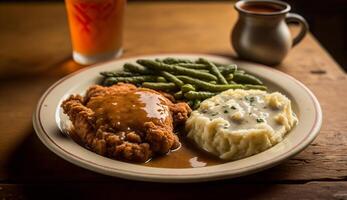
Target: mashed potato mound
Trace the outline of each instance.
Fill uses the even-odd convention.
[[[284,136],[297,124],[298,120],[291,107],[291,101],[285,96],[279,92],[269,93],[258,90],[243,90],[239,89],[235,90],[230,89],[202,102],[197,110],[193,111],[191,115],[186,122],[186,128],[188,132],[187,137],[192,139],[203,149],[225,160],[235,160],[256,154],[265,150],[282,141]]]

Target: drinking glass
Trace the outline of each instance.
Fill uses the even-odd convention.
[[[73,58],[77,63],[85,65],[107,60],[113,58],[118,57],[122,54],[123,24],[124,12],[126,4],[126,0],[65,0],[71,37],[73,52]]]

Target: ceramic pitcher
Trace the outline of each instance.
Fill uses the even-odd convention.
[[[232,44],[239,57],[249,60],[269,65],[277,65],[283,60],[291,48],[298,44],[304,37],[308,30],[308,25],[304,18],[297,14],[289,13],[291,8],[289,4],[281,1],[271,0],[242,0],[244,1],[239,1],[234,5],[239,14],[238,20],[232,31]],[[288,26],[289,23],[298,23],[301,27],[300,32],[293,39],[290,33]]]

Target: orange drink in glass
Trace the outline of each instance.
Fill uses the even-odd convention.
[[[126,0],[65,0],[65,1],[70,29],[73,52],[73,59],[80,64],[91,64],[113,58],[118,57],[122,54],[123,22]]]

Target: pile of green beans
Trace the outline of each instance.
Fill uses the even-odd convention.
[[[201,101],[211,97],[223,91],[230,89],[246,89],[267,90],[266,86],[256,77],[241,70],[239,70],[235,64],[231,64],[225,65],[212,62],[203,58],[194,61],[186,59],[173,58],[169,57],[164,59],[156,59],[152,60],[148,59],[140,59],[135,62],[138,64],[129,63],[123,64],[124,71],[116,72],[109,71],[100,73],[103,77],[102,85],[109,86],[121,82],[134,84],[138,86],[166,92],[172,94],[175,99],[179,101],[186,101],[193,109],[197,109]]]

